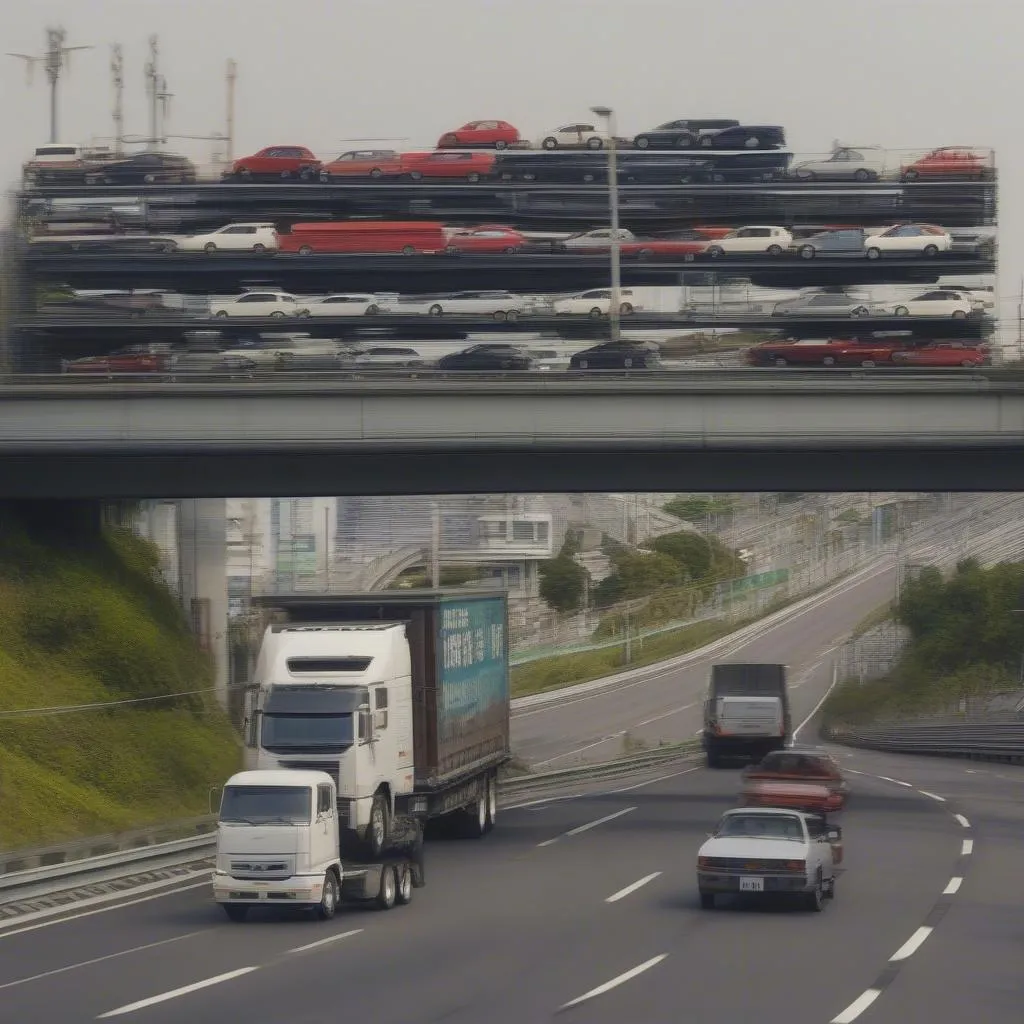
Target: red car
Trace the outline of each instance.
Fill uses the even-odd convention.
[[[436,178],[456,178],[474,182],[491,175],[495,164],[495,155],[482,152],[432,151],[433,152],[403,154],[401,158],[402,173],[407,175],[413,180]]]
[[[988,358],[988,346],[956,341],[933,342],[918,348],[897,350],[892,353],[892,362],[896,365],[930,367],[976,367],[986,365]]]
[[[520,141],[520,132],[508,122],[496,120],[470,122],[455,130],[442,135],[437,144],[437,150],[455,147],[479,147],[503,149]]]
[[[68,361],[62,361],[62,372],[75,374],[84,373],[152,373],[164,371],[168,365],[168,353],[144,345],[142,346],[130,346],[102,356],[91,356]]]
[[[992,154],[982,155],[973,150],[961,147],[942,147],[931,152],[924,157],[907,166],[901,167],[901,178],[905,181],[915,181],[921,179],[983,179],[992,177],[994,172]]]
[[[527,244],[527,239],[515,229],[501,226],[489,225],[465,229],[456,229],[448,236],[447,251],[452,254],[463,253],[505,253],[512,254],[521,251]]]
[[[405,172],[399,152],[392,150],[358,150],[343,153],[333,161],[322,166],[319,172],[320,180],[326,182],[335,178],[354,177],[367,177],[376,179],[384,177],[396,177]]]
[[[880,363],[889,363],[894,351],[906,347],[903,339],[786,339],[761,343],[747,350],[746,359],[748,365],[757,366],[822,365],[826,366],[853,365],[872,367]]]
[[[283,180],[312,180],[318,177],[323,163],[308,149],[300,146],[270,146],[254,154],[235,161],[229,175],[231,179],[251,180],[257,177],[273,177]]]

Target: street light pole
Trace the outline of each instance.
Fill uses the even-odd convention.
[[[605,119],[608,133],[608,175],[610,210],[611,244],[611,296],[609,310],[610,331],[611,341],[617,344],[620,340],[621,274],[620,259],[619,216],[619,200],[617,176],[616,125],[614,110],[608,107],[595,106],[591,108],[592,113]]]

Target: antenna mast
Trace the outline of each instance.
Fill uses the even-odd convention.
[[[71,51],[93,49],[93,46],[76,46],[70,47],[64,45],[67,34],[63,27],[52,27],[46,29],[47,39],[47,48],[45,54],[36,56],[18,53],[6,54],[26,62],[27,82],[31,86],[34,65],[39,64],[43,66],[50,85],[50,142],[55,144],[58,140],[58,84],[64,69],[69,66],[68,56]]]
[[[163,131],[169,108],[169,102],[173,94],[168,92],[166,79],[159,71],[159,43],[156,34],[149,37],[150,58],[145,67],[145,75],[150,105],[150,137],[148,141],[153,148],[157,148],[165,139]]]
[[[123,73],[124,67],[122,46],[115,43],[112,47],[112,55],[110,67],[114,90],[114,97],[113,118],[115,129],[115,152],[119,155],[123,154],[124,125],[123,101],[124,91],[124,82]]]
[[[235,108],[235,87],[237,75],[237,65],[234,59],[228,59],[227,64],[227,71],[226,75],[227,83],[226,139],[226,162],[229,167],[233,164],[234,142]]]

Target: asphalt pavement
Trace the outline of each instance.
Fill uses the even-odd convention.
[[[973,1021],[1009,1024],[1019,1020],[1019,946],[1006,946],[1022,910],[1014,849],[1024,837],[1024,770],[1007,768],[1001,779],[966,774],[970,764],[939,764],[844,750],[843,765],[869,773],[853,775],[851,804],[841,818],[847,852],[835,899],[821,915],[788,906],[735,905],[700,911],[695,888],[695,851],[737,793],[738,773],[693,767],[641,783],[626,780],[574,799],[551,798],[502,812],[495,833],[480,842],[435,842],[428,846],[428,882],[409,906],[386,913],[359,908],[344,910],[330,923],[260,913],[243,925],[229,923],[203,886],[16,934],[0,932],[0,1020],[61,1022],[122,1018],[148,1022],[310,1024],[347,1019],[398,1024],[434,1022],[507,1024],[565,1019],[593,1024],[771,1021],[820,1024],[834,1020],[875,985],[883,985],[864,1020],[952,1022],[945,1005],[981,1005]],[[930,920],[936,929],[910,956],[889,962]],[[975,864],[962,855],[967,835],[976,836]],[[942,896],[957,876],[964,880],[956,895]],[[965,828],[954,814],[975,818]],[[979,983],[964,984],[974,970]]]

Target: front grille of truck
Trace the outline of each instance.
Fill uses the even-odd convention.
[[[791,861],[779,859],[755,859],[733,858],[706,858],[706,870],[714,870],[726,873],[741,873],[745,871],[767,871],[787,873],[799,870],[790,866]]]
[[[288,878],[293,874],[291,862],[283,860],[275,860],[273,861],[232,861],[230,865],[231,876],[241,879],[263,879],[270,880]]]

